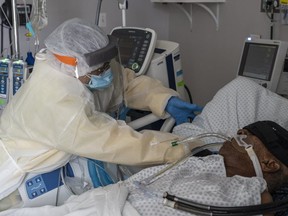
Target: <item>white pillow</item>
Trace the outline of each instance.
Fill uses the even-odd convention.
[[[231,136],[236,134],[238,129],[242,128],[247,125],[260,120],[272,120],[288,130],[288,100],[274,93],[245,77],[237,77],[218,91],[211,101],[205,106],[201,114],[196,117],[192,123],[186,123],[175,127],[173,131],[174,133],[184,137],[195,135],[208,132],[217,132],[226,134]]]

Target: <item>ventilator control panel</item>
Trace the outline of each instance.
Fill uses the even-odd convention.
[[[121,62],[125,68],[129,68],[135,71],[136,75],[140,75],[145,73],[148,67],[154,52],[156,41],[156,34],[154,30],[146,28],[124,27],[118,27],[113,29],[111,34],[119,39],[119,46]]]

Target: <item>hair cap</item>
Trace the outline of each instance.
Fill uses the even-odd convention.
[[[109,41],[107,34],[97,26],[90,23],[84,20],[78,18],[74,18],[64,22],[59,26],[48,36],[44,42],[48,50],[54,54],[58,55],[63,56],[73,57],[77,59],[77,65],[80,76],[84,75],[93,70],[97,69],[100,65],[94,65],[92,66],[87,64],[85,56],[87,53],[91,53],[103,48],[108,45]],[[69,65],[67,65],[67,70],[70,70]]]

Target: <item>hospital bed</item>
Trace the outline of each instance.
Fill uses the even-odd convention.
[[[171,182],[178,185],[178,189],[183,192],[183,196],[190,194],[188,183],[183,181],[179,185],[174,180],[180,181],[182,178],[175,178],[173,181],[157,184],[157,179],[154,185],[148,189],[139,184],[135,180],[140,179],[144,180],[163,169],[166,165],[150,167],[133,175],[124,182],[126,186],[122,184],[114,184],[101,188],[90,190],[78,196],[71,196],[64,205],[56,207],[52,206],[47,206],[35,208],[12,209],[0,213],[0,216],[7,215],[27,215],[31,216],[36,215],[55,215],[67,215],[71,216],[76,215],[109,215],[118,216],[122,215],[126,216],[130,215],[137,216],[141,213],[146,212],[145,214],[158,216],[163,215],[192,215],[183,211],[177,210],[163,205],[163,199],[160,194],[165,190],[171,188]],[[232,135],[236,134],[237,130],[249,124],[259,120],[271,120],[276,122],[288,130],[288,100],[260,86],[254,82],[244,77],[237,77],[217,92],[213,99],[206,105],[202,113],[195,118],[193,122],[180,125],[174,128],[173,132],[183,137],[194,136],[205,133],[210,132]],[[135,205],[134,199],[141,195],[151,201],[150,205]],[[206,143],[215,143],[224,141],[218,138],[208,138],[203,141]],[[186,169],[192,171],[194,162],[188,162]],[[129,195],[129,189],[134,188],[133,196]],[[161,193],[154,194],[154,189]],[[174,168],[174,174],[178,175]]]

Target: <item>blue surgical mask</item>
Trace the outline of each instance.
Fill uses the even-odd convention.
[[[110,68],[103,73],[99,75],[91,75],[90,81],[87,86],[88,86],[89,89],[94,90],[101,90],[106,88],[110,86],[113,80],[113,74],[111,68]]]

